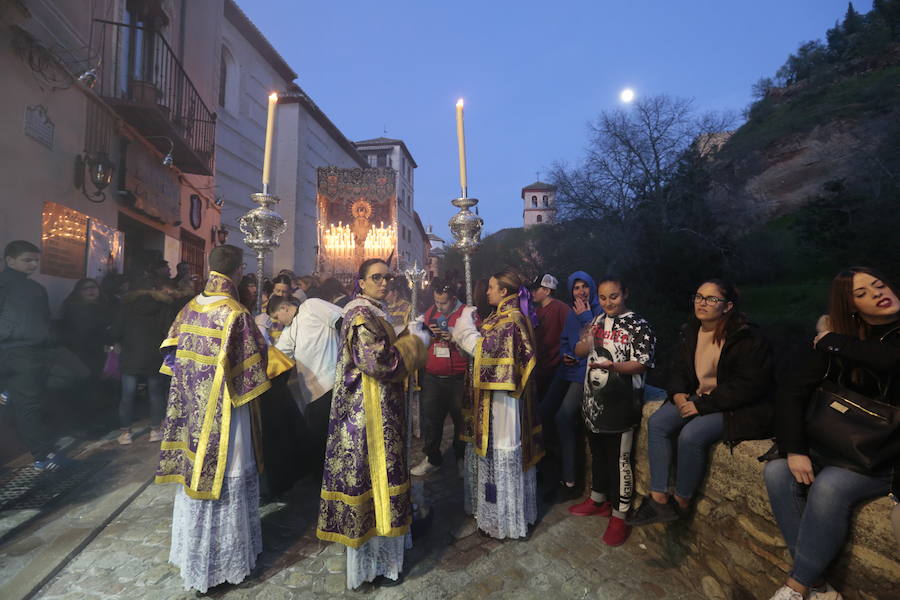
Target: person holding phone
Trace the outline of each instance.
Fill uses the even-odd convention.
[[[466,305],[456,297],[457,285],[451,280],[436,279],[432,283],[434,303],[425,313],[424,321],[431,333],[431,343],[428,350],[424,376],[421,383],[422,391],[422,407],[424,415],[423,448],[425,458],[410,470],[413,476],[423,476],[439,469],[443,463],[441,449],[444,421],[449,413],[454,429],[452,444],[458,470],[462,467],[466,444],[460,438],[463,431],[462,399],[464,395],[465,375],[468,361],[459,348],[451,339],[450,328],[455,326]]]
[[[548,391],[541,400],[541,415],[546,437],[557,442],[559,450],[559,483],[548,490],[543,497],[546,502],[559,501],[569,501],[579,497],[581,493],[581,487],[577,485],[576,460],[579,437],[583,440],[577,420],[580,416],[587,359],[575,357],[575,347],[579,340],[583,329],[588,326],[593,318],[602,313],[597,296],[597,288],[592,277],[584,271],[575,271],[568,278],[567,283],[572,299],[572,304],[559,340],[559,351],[562,361]],[[570,508],[573,514],[587,516],[597,514],[595,505],[591,503]],[[554,465],[541,465],[550,468]]]

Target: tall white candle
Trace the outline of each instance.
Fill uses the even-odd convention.
[[[263,167],[262,180],[263,187],[267,187],[270,182],[271,160],[275,121],[275,117],[278,98],[277,93],[272,93],[268,99],[268,110],[265,143]]]
[[[461,97],[456,104],[456,117],[459,159],[459,174],[461,190],[464,197],[467,196],[467,180],[466,163],[465,146],[464,117],[463,112],[464,102]]]

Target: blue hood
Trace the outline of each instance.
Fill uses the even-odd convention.
[[[568,277],[568,287],[570,295],[577,279],[584,281],[589,285],[590,292],[589,303],[591,309],[577,316],[574,311],[570,311],[565,324],[560,342],[561,354],[569,354],[574,356],[574,348],[578,341],[582,330],[596,316],[603,312],[599,304],[596,282],[590,275],[583,271],[576,271]],[[587,359],[582,357],[576,365],[569,366],[562,363],[559,372],[563,379],[570,382],[583,382],[585,375]]]
[[[577,280],[585,281],[588,285],[590,290],[589,304],[593,315],[596,316],[601,310],[598,299],[597,286],[594,279],[587,273],[583,271],[575,271],[569,276],[567,281],[568,285],[568,290],[571,296],[574,285]]]

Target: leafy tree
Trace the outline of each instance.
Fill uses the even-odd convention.
[[[810,77],[817,68],[828,62],[828,49],[819,39],[800,44],[796,54],[791,54],[785,63],[776,73],[776,79],[783,85],[791,85]]]

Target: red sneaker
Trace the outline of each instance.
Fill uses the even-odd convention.
[[[609,546],[621,546],[628,538],[631,531],[631,526],[625,524],[624,520],[618,517],[612,516],[609,522],[606,530],[602,537],[602,541]]]
[[[579,516],[611,516],[611,506],[609,502],[605,501],[598,505],[589,497],[581,503],[568,507],[568,513]]]

